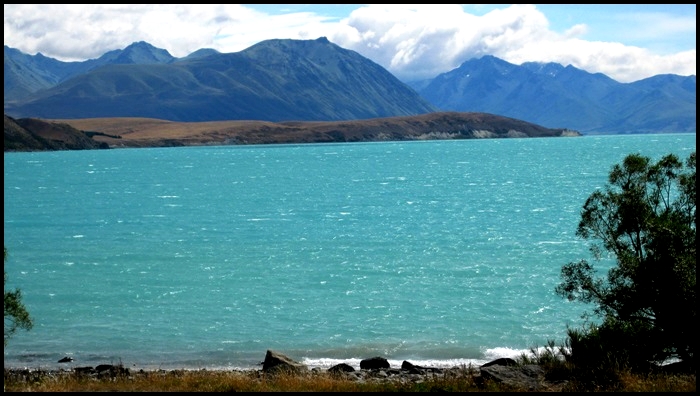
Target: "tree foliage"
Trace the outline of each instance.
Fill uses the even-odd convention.
[[[577,336],[576,345],[584,345],[593,338],[607,337],[605,344],[614,345],[635,364],[677,357],[692,364],[697,334],[696,293],[696,230],[697,222],[695,196],[696,164],[696,153],[692,152],[684,163],[676,155],[670,154],[653,163],[650,158],[636,154],[628,155],[621,164],[614,165],[609,174],[608,185],[590,195],[584,204],[576,235],[592,242],[591,250],[597,262],[605,251],[615,256],[616,265],[609,269],[606,277],[598,276],[595,266],[586,260],[568,263],[561,270],[562,281],[556,288],[557,294],[570,300],[576,300],[595,305],[593,313],[602,319],[602,324],[592,326],[580,332],[568,332]]]
[[[10,338],[15,334],[18,329],[30,330],[33,326],[33,321],[22,302],[22,295],[20,289],[15,289],[13,290],[4,290],[4,345],[7,345]],[[6,262],[8,257],[7,248],[4,246],[4,262]],[[8,276],[6,271],[4,271],[4,286],[6,285]]]

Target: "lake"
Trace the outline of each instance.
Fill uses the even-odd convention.
[[[54,368],[116,363],[143,368],[257,368],[271,348],[314,367],[327,368],[342,361],[358,368],[361,359],[382,355],[396,368],[404,359],[423,366],[448,367],[516,356],[550,340],[563,342],[567,325],[578,326],[586,306],[565,301],[554,293],[563,264],[591,257],[586,242],[574,236],[582,206],[589,194],[606,184],[608,172],[628,154],[639,153],[657,159],[671,152],[684,159],[696,148],[696,134],[610,135],[558,138],[125,149],[4,154],[4,244],[10,256],[5,264],[10,288],[19,287],[36,326],[29,332],[19,331],[5,348],[5,367]],[[611,257],[596,264],[604,271],[615,261]],[[64,355],[74,358],[74,363],[57,364]]]

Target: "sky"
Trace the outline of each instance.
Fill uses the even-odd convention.
[[[631,82],[659,74],[696,75],[696,4],[593,4],[501,4],[364,5],[360,4],[204,4],[184,5],[162,4],[4,4],[4,44],[31,55],[39,54],[63,61],[80,61],[96,58],[109,51],[124,48],[137,41],[144,41],[168,51],[172,56],[183,57],[201,48],[212,48],[224,53],[238,52],[267,39],[309,40],[324,37],[340,47],[354,51],[382,66],[404,82],[433,78],[458,67],[467,60],[491,55],[517,65],[527,62],[553,62],[582,69],[591,73],[602,73],[620,82]]]

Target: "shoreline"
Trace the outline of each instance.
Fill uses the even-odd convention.
[[[150,372],[165,371],[187,371],[191,372],[204,370],[217,372],[238,371],[257,371],[261,369],[264,360],[264,356],[254,364],[240,365],[222,365],[210,364],[200,365],[169,363],[156,364],[152,363],[137,363],[109,360],[80,361],[76,360],[64,363],[54,363],[38,365],[27,364],[23,365],[14,364],[5,366],[6,370],[17,370],[61,372],[60,371],[70,372],[77,368],[83,367],[105,365],[117,365],[121,364],[126,368],[137,371],[141,370]],[[419,366],[446,369],[463,366],[479,367],[491,360],[485,359],[413,359],[399,359],[387,358],[391,368],[401,367],[403,361],[408,361]],[[321,358],[311,359],[303,358],[298,361],[312,370],[326,370],[338,364],[346,364],[356,370],[360,370],[360,363],[363,358],[350,358],[346,359],[328,358]],[[502,356],[514,358],[517,356]]]
[[[267,350],[264,361],[260,363],[262,368],[217,370],[205,369],[192,370],[182,369],[167,370],[163,369],[151,370],[125,367],[121,364],[66,368],[55,370],[4,369],[5,382],[21,383],[42,381],[47,378],[53,381],[59,381],[63,378],[68,379],[90,378],[103,381],[136,381],[140,379],[174,377],[178,378],[193,377],[201,378],[232,377],[243,378],[253,382],[266,381],[274,381],[284,378],[312,384],[329,380],[360,384],[383,384],[387,386],[405,386],[409,384],[419,384],[424,382],[465,379],[478,386],[489,380],[517,389],[536,390],[551,390],[561,385],[546,382],[544,367],[531,364],[521,365],[515,359],[504,358],[489,362],[480,366],[468,365],[455,366],[448,368],[424,367],[403,359],[399,367],[395,367],[385,358],[377,356],[360,360],[360,368],[356,368],[346,363],[339,363],[326,369],[316,367],[312,368],[277,351]]]
[[[9,365],[5,362],[5,371],[20,372],[61,374],[88,371],[93,368],[119,368],[133,373],[138,372],[199,372],[203,371],[216,372],[238,372],[245,373],[262,371],[271,351],[300,366],[315,372],[326,372],[336,366],[342,366],[361,372],[364,360],[380,358],[380,354],[358,358],[312,358],[304,357],[298,358],[292,357],[281,351],[268,349],[266,354],[250,363],[237,365],[195,364],[189,363],[179,364],[175,362],[149,363],[144,363],[125,361],[121,359],[92,359],[84,361],[70,356],[65,356],[53,363],[38,365],[27,364],[23,365],[13,364]],[[399,369],[407,365],[426,368],[434,370],[477,369],[487,363],[506,359],[516,360],[522,355],[514,351],[508,356],[494,356],[482,359],[460,358],[451,359],[389,358],[381,357],[387,363],[387,369]]]
[[[531,347],[515,348],[511,346],[458,348],[452,350],[428,348],[424,350],[412,349],[405,351],[394,351],[389,354],[384,345],[375,345],[375,348],[365,347],[348,347],[335,349],[321,348],[314,350],[303,348],[272,348],[249,350],[235,350],[225,351],[208,349],[196,352],[190,350],[154,351],[138,351],[118,350],[114,351],[60,350],[31,351],[24,348],[14,349],[18,346],[5,350],[5,367],[15,369],[50,370],[71,369],[75,367],[106,364],[120,364],[133,369],[156,370],[186,370],[190,371],[203,369],[220,371],[233,370],[254,370],[260,368],[267,349],[277,350],[304,364],[310,368],[327,369],[342,362],[359,370],[361,360],[375,356],[384,356],[393,367],[400,367],[404,360],[426,367],[447,368],[458,366],[478,366],[500,358],[518,358],[532,353]],[[62,363],[58,361],[68,357],[68,362]]]
[[[500,358],[481,365],[455,366],[448,368],[424,367],[405,360],[397,367],[386,359],[378,356],[361,360],[359,369],[342,362],[327,369],[311,368],[279,352],[268,350],[260,367],[252,369],[150,369],[109,364],[81,367],[66,367],[55,370],[4,368],[4,389],[11,391],[245,391],[336,391],[414,391],[422,392],[429,391],[530,391],[559,392],[567,390],[614,390],[643,391],[665,389],[669,391],[695,391],[695,374],[682,372],[659,367],[658,376],[641,373],[635,376],[625,372],[616,373],[616,380],[605,384],[580,382],[575,371],[540,360]]]
[[[66,352],[60,355],[55,352],[33,353],[19,353],[5,354],[5,367],[9,369],[32,370],[71,370],[76,367],[94,366],[107,364],[116,365],[122,364],[126,368],[151,371],[162,370],[180,370],[195,371],[204,369],[213,371],[248,370],[256,370],[261,367],[266,355],[266,351],[271,349],[282,353],[312,369],[324,370],[342,363],[359,370],[362,359],[378,356],[386,358],[391,367],[401,367],[404,360],[420,366],[445,369],[457,366],[472,366],[477,367],[493,360],[504,358],[519,359],[523,354],[532,355],[531,348],[516,349],[508,347],[484,348],[476,357],[457,356],[453,353],[448,353],[449,357],[440,356],[440,351],[425,351],[421,353],[401,353],[391,356],[379,350],[366,350],[352,357],[338,357],[327,351],[306,351],[295,349],[286,349],[270,348],[254,351],[223,353],[216,354],[207,352],[192,354],[187,352],[156,355],[144,355],[123,352],[106,354]],[[340,351],[340,356],[348,356],[347,352]],[[66,358],[66,362],[58,361]]]

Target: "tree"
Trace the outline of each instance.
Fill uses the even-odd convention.
[[[556,294],[566,298],[596,305],[592,313],[603,320],[600,325],[590,325],[581,331],[569,331],[569,340],[572,344],[572,357],[584,350],[593,355],[591,344],[593,339],[597,349],[603,344],[617,349],[618,357],[633,367],[674,357],[679,358],[693,367],[697,333],[696,288],[696,232],[697,222],[695,196],[696,164],[696,153],[692,152],[683,164],[676,155],[668,154],[654,164],[650,158],[636,154],[628,155],[621,164],[614,165],[609,175],[608,185],[592,193],[584,204],[576,235],[593,242],[590,249],[597,262],[605,251],[612,254],[617,262],[608,270],[606,278],[599,277],[594,265],[585,260],[567,263],[561,270],[562,282],[555,288]]]
[[[15,333],[19,329],[30,330],[33,326],[33,321],[22,302],[21,290],[17,289],[12,291],[4,290],[4,345],[6,346],[9,340]],[[6,262],[8,257],[7,248],[4,246],[4,262]],[[6,285],[8,276],[6,271],[4,271],[4,286]]]

